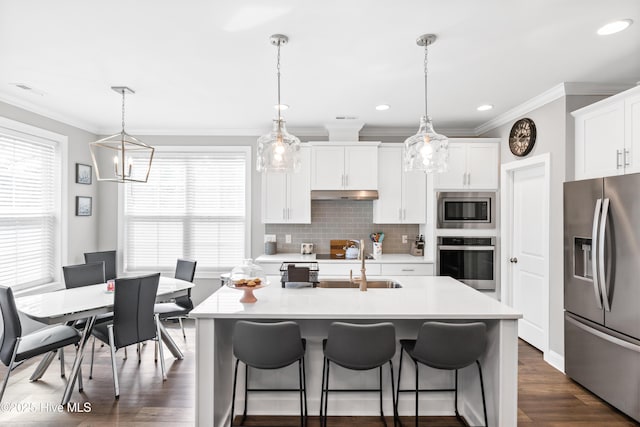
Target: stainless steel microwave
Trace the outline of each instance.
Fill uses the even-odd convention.
[[[437,195],[437,228],[455,228],[462,229],[466,228],[475,229],[492,229],[496,228],[495,217],[496,204],[495,199],[495,192],[439,192]]]

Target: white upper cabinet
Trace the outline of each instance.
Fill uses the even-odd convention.
[[[405,172],[403,165],[403,153],[404,149],[402,144],[395,144],[391,145],[384,145],[379,148],[378,165],[378,185],[379,199],[373,202],[373,222],[380,224],[397,224],[401,223],[418,224],[426,223],[426,194],[427,174],[419,171],[413,172]]]
[[[378,190],[378,142],[356,142],[352,143],[326,142],[312,142],[311,166],[311,190]]]
[[[310,179],[311,175],[310,169],[311,163],[310,159],[311,151],[310,147],[301,147],[301,163],[299,171],[290,173],[272,172],[264,173],[262,177],[262,223],[311,223]]]
[[[484,138],[464,141],[450,139],[449,148],[448,168],[447,172],[434,174],[434,188],[441,190],[496,190],[499,185],[498,179],[499,161],[499,148],[498,139],[488,139]]]
[[[575,120],[575,176],[576,180],[640,172],[640,105],[640,87],[636,87],[573,112]]]

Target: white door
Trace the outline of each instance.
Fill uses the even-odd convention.
[[[426,211],[427,179],[427,174],[421,171],[403,172],[402,177],[403,223],[414,224],[423,224],[427,222]]]
[[[467,187],[470,189],[485,190],[498,189],[499,156],[499,148],[498,144],[492,143],[469,143],[467,149]]]
[[[539,164],[531,167],[514,170],[512,174],[511,210],[511,234],[510,253],[505,254],[509,259],[511,268],[510,279],[513,307],[524,315],[519,322],[519,336],[534,346],[544,351],[546,347],[547,286],[548,242],[546,238],[548,232],[546,223],[547,211],[547,191],[545,177],[545,165]]]
[[[379,150],[379,156],[378,161],[379,167],[378,186],[379,198],[373,202],[373,222],[379,224],[396,224],[402,222],[402,190],[402,176],[403,172],[402,155],[402,147],[381,147]]]
[[[287,196],[287,190],[286,186],[287,174],[279,172],[268,172],[262,174],[262,223],[281,223],[286,222]]]
[[[625,174],[640,172],[640,94],[625,100],[625,154],[624,158],[625,168]]]

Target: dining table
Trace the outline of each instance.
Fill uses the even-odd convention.
[[[85,325],[70,375],[65,388],[61,404],[65,405],[69,402],[81,365],[86,345],[96,320],[97,316],[113,311],[114,299],[114,291],[107,291],[107,283],[86,286],[59,290],[15,298],[17,309],[26,316],[34,320],[48,325],[61,324],[77,320],[86,319]],[[160,276],[157,294],[157,301],[163,301],[183,294],[189,289],[194,287],[194,283],[174,278]],[[183,359],[183,354],[164,326],[160,324],[161,339],[176,359]],[[42,377],[55,357],[57,351],[47,353],[29,379],[35,381]]]

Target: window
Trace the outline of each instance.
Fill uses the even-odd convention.
[[[250,218],[249,213],[249,179],[250,147],[205,147],[173,148],[161,147],[156,149],[148,182],[129,184],[121,188],[124,193],[123,203],[124,229],[122,246],[124,250],[124,270],[128,272],[156,270],[171,271],[175,268],[176,258],[183,257],[198,260],[198,272],[208,272],[229,270],[243,259],[248,251],[248,243]]]
[[[50,133],[25,125],[0,118],[0,284],[9,286],[19,289],[53,282],[58,278],[62,255],[61,232],[61,199],[62,141],[67,139],[57,135],[57,141],[33,135]]]

